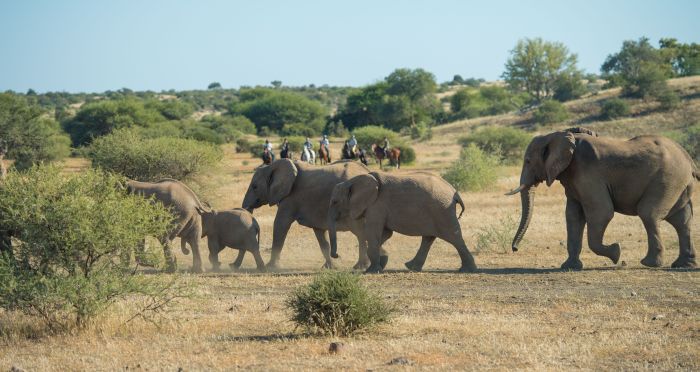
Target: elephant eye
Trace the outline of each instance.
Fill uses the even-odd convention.
[[[257,185],[253,185],[252,188],[253,190],[257,190]]]

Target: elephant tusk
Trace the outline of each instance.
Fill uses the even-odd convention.
[[[503,195],[510,196],[516,194],[526,189],[526,185],[522,184],[519,187]]]

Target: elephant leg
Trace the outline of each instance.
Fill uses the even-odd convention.
[[[208,255],[209,261],[212,267],[212,271],[218,272],[220,269],[220,262],[218,258],[218,254],[222,249],[222,247],[218,241],[215,237],[209,235],[208,239],[209,257]]]
[[[370,265],[365,272],[368,273],[378,273],[382,271],[381,262],[380,263],[381,256],[380,252],[381,246],[381,237],[382,233],[378,231],[366,234],[367,238],[368,250],[368,254],[370,262]]]
[[[648,242],[648,250],[646,256],[640,261],[644,266],[651,267],[661,267],[663,264],[663,244],[660,237],[658,221],[652,217],[646,216],[640,216],[647,232]]]
[[[405,263],[405,266],[410,270],[416,272],[420,272],[427,258],[430,249],[436,238],[437,237],[431,236],[423,236],[420,247],[418,251],[413,259]]]
[[[257,269],[260,272],[266,272],[266,267],[264,261],[261,256],[259,249],[258,249],[251,251],[254,257],[256,263]],[[242,250],[241,249],[241,254],[238,256],[242,257],[244,252],[246,251]]]
[[[582,206],[575,200],[571,198],[567,198],[566,211],[567,239],[567,244],[568,258],[561,266],[562,269],[577,270],[581,270],[583,265],[580,259],[580,255],[582,248],[582,243],[583,233],[586,222]]]
[[[193,265],[191,271],[194,273],[199,273],[203,272],[202,268],[202,264],[200,252],[199,247],[199,241],[202,234],[202,228],[201,223],[195,223],[192,228],[188,235],[189,235],[188,239],[182,239],[187,240],[192,248],[193,260]]]
[[[393,231],[385,229],[382,234],[382,238],[379,251],[380,257],[380,265],[382,269],[386,269],[385,268],[388,263],[388,254],[382,245],[393,235]]]
[[[691,226],[693,214],[692,205],[689,201],[681,210],[666,218],[666,219],[675,229],[678,235],[679,241],[679,256],[672,264],[672,268],[693,268],[697,267],[694,245],[691,236]]]
[[[330,252],[330,245],[327,238],[327,232],[326,230],[314,228],[313,230],[320,247],[322,253],[325,260],[325,262],[322,268],[329,269],[333,269],[334,267],[331,259]]]
[[[588,229],[587,234],[589,247],[595,254],[610,258],[613,263],[617,264],[620,256],[620,246],[617,242],[611,245],[603,245],[603,237],[606,229],[614,214],[612,203],[609,199],[604,208],[597,207],[583,210],[586,216],[586,221]]]
[[[285,211],[280,211],[279,208],[273,224],[273,239],[271,257],[267,265],[268,268],[278,268],[280,255],[285,242],[288,231],[294,221],[289,212]]]
[[[232,270],[236,270],[240,268],[242,264],[246,251],[247,250],[241,249],[239,251],[238,249],[238,254],[234,262],[229,265],[230,266]],[[259,248],[258,250],[258,256],[259,254]]]
[[[356,234],[358,242],[358,261],[352,268],[356,270],[365,269],[369,266],[370,262],[367,253],[367,243],[364,234]]]

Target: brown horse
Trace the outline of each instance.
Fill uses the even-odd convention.
[[[265,149],[262,155],[262,159],[263,163],[264,164],[268,165],[272,163],[273,159],[272,155],[268,149]]]
[[[389,150],[389,160],[391,165],[395,165],[398,170],[400,167],[400,157],[401,151],[397,148],[393,148]],[[373,152],[379,163],[380,169],[382,169],[382,160],[386,157],[385,152],[383,148],[373,143],[372,148]]]
[[[331,161],[331,159],[329,151],[327,151],[326,147],[322,145],[318,150],[319,154],[319,159],[321,160],[321,164],[323,165],[325,164],[329,164]]]

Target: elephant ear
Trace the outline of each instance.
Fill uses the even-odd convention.
[[[544,156],[547,179],[547,186],[551,186],[551,185],[559,175],[562,172],[568,167],[572,159],[575,148],[575,139],[573,134],[569,132],[559,132],[554,134],[546,147]]]
[[[270,176],[268,182],[269,187],[268,200],[270,206],[276,205],[290,193],[297,175],[297,168],[290,159],[281,159],[274,162],[270,167]]]
[[[366,174],[355,177],[349,181],[351,185],[348,192],[348,199],[351,218],[356,219],[362,217],[366,210],[377,198],[379,190],[379,183],[377,179],[371,175]]]

